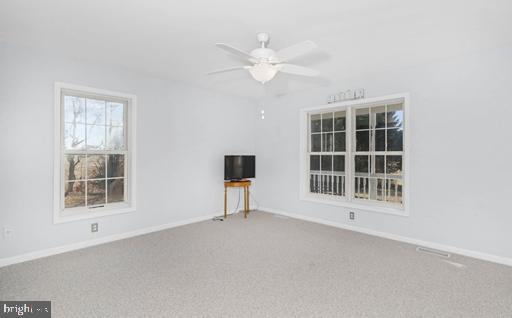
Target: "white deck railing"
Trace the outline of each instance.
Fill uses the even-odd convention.
[[[354,197],[360,199],[368,199],[382,201],[395,202],[399,203],[402,202],[402,187],[400,178],[391,178],[360,176],[354,176]],[[310,172],[310,193],[326,194],[340,196],[346,196],[346,175],[330,174],[325,174],[314,172]]]
[[[360,176],[356,176],[354,180],[355,184],[354,191],[354,198],[377,200],[381,201],[398,202],[402,202],[402,186],[399,178],[389,178],[376,177]],[[375,184],[371,186],[370,185],[373,181]]]
[[[315,173],[310,173],[310,192],[315,193],[324,194],[328,194],[340,196],[344,196],[346,192],[346,179],[344,175],[338,175]]]

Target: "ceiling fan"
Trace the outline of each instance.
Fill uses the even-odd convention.
[[[273,79],[278,72],[281,72],[295,75],[315,77],[319,75],[318,71],[308,68],[292,64],[285,63],[293,59],[308,53],[318,47],[313,41],[305,41],[277,51],[277,52],[267,47],[270,39],[269,33],[257,33],[257,39],[260,43],[261,47],[253,50],[249,53],[224,43],[217,43],[216,46],[230,53],[243,58],[253,65],[249,65],[237,66],[218,70],[207,73],[209,75],[240,70],[248,70],[254,79],[263,84]]]

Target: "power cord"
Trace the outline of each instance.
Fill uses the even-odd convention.
[[[239,212],[238,210],[240,201],[241,190],[239,187],[238,192],[238,198],[236,207],[234,211],[234,212],[229,213],[226,215],[233,215]],[[221,216],[217,216],[212,219],[214,221],[224,221],[224,217],[223,215]]]
[[[241,211],[238,211],[240,200],[241,190],[239,187],[238,192],[238,198],[236,207],[234,211],[234,212],[229,213],[226,215],[233,215],[238,213]],[[259,203],[254,196],[255,195],[251,192],[249,192],[249,201],[252,197],[252,200],[256,203],[256,207],[255,210],[259,210],[260,205]],[[215,221],[224,221],[224,216],[222,215],[223,216],[218,216],[213,218],[212,220]]]
[[[256,209],[254,210],[259,210],[260,203],[259,205],[259,203],[255,198],[252,192],[249,192],[249,197],[253,199],[252,200],[256,203]]]

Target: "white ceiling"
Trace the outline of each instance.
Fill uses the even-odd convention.
[[[335,1],[271,0],[248,1],[238,0],[187,0],[183,1],[153,0],[2,0],[0,4],[0,37],[5,40],[57,52],[75,58],[114,65],[154,76],[177,80],[249,98],[259,98],[269,94],[282,94],[326,84],[344,78],[413,65],[474,50],[504,45],[512,42],[512,1],[508,0],[393,0],[339,0]],[[308,39],[317,43],[322,50],[294,62],[320,70],[323,76],[318,79],[308,79],[282,74],[264,87],[250,78],[245,72],[204,76],[207,71],[237,65],[242,63],[213,46],[217,42],[224,42],[249,51],[257,46],[255,34],[262,31],[271,33],[270,47],[277,49]]]

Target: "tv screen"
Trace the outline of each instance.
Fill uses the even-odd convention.
[[[255,156],[249,155],[226,155],[225,159],[224,180],[238,180],[248,178],[255,178]]]

